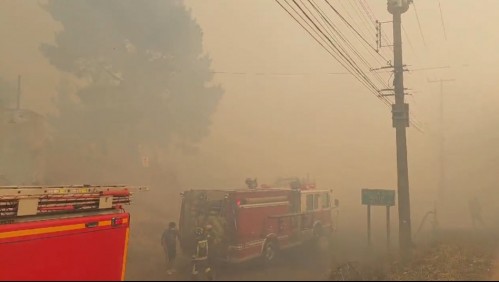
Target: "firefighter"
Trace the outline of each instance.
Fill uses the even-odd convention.
[[[250,178],[246,178],[245,182],[247,185],[249,189],[256,189],[258,185],[257,183],[257,179],[256,178],[252,179]]]
[[[207,224],[205,227],[205,233],[206,239],[210,248],[209,253],[208,251],[207,261],[208,265],[211,270],[212,274],[213,273],[216,254],[217,253],[218,237],[211,224]]]
[[[163,233],[161,243],[166,256],[167,264],[167,271],[168,275],[174,274],[175,270],[174,265],[175,267],[176,251],[176,245],[178,237],[178,233],[175,222],[170,222],[167,229]]]
[[[199,277],[200,271],[204,273],[204,274],[208,280],[213,280],[213,273],[211,265],[211,258],[209,252],[209,246],[208,233],[205,228],[197,227],[195,231],[196,244],[195,247],[195,252],[192,257],[193,266],[192,271],[193,280]]]

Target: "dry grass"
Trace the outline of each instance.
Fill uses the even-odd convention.
[[[437,240],[431,243],[420,245],[414,248],[412,259],[409,263],[404,264],[397,260],[388,258],[378,258],[360,263],[345,264],[335,268],[331,275],[330,279],[336,281],[372,280],[381,281],[482,281],[490,279],[496,252],[497,244],[493,235],[481,232],[475,232],[459,230],[441,233]]]

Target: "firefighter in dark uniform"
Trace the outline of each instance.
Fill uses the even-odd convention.
[[[178,232],[176,228],[176,224],[174,222],[170,222],[167,229],[164,232],[161,239],[161,243],[163,247],[166,256],[167,262],[167,269],[169,276],[175,271],[176,249],[176,245],[178,237]]]
[[[218,240],[216,235],[211,224],[209,224],[205,226],[205,235],[208,242],[208,247],[209,245],[210,249],[208,253],[208,260],[207,260],[210,271],[213,275],[214,272],[216,255],[218,251],[217,244],[218,246]]]
[[[195,249],[192,259],[193,264],[192,271],[192,276],[194,280],[200,276],[200,271],[205,275],[208,280],[213,280],[212,260],[212,256],[210,256],[209,249],[209,232],[199,226],[195,231],[196,241]]]

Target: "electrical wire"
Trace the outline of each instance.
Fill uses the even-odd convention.
[[[415,3],[416,2],[412,2],[414,6],[414,9],[418,25],[419,29],[423,42],[424,46],[427,48],[426,42],[425,39],[421,25],[421,24],[417,10]]]
[[[315,14],[302,0],[299,0],[301,5],[295,0],[291,0],[298,9],[298,10],[286,0],[283,1],[292,9],[287,9],[279,0],[275,0],[295,21],[337,61],[372,93],[379,99],[383,101],[387,106],[393,105],[385,96],[381,95],[379,85],[385,86],[390,83],[385,84],[380,78],[379,73],[371,73],[378,81],[378,85],[364,72],[357,61],[359,59],[361,64],[369,68],[370,64],[362,54],[353,45],[318,5],[312,0],[308,0],[309,5],[315,10]],[[370,50],[374,50],[367,40],[360,33],[328,0],[324,0],[329,6],[358,38],[365,44],[371,47]],[[422,131],[417,121],[412,117],[410,121],[418,131]],[[368,6],[359,1],[368,17]],[[374,17],[370,16],[371,21]],[[291,10],[296,14],[294,16]],[[301,23],[298,17],[303,21]]]
[[[442,1],[438,0],[439,9],[440,11],[441,23],[443,30],[445,40],[447,40],[447,36],[446,31],[444,20],[441,6],[441,2]]]

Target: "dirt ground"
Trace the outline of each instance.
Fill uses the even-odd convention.
[[[272,266],[264,266],[256,262],[235,266],[225,266],[218,270],[216,280],[223,281],[271,281],[397,281],[479,281],[496,280],[499,276],[499,263],[497,237],[489,233],[474,232],[470,230],[454,230],[440,233],[435,240],[422,243],[415,246],[411,262],[407,264],[400,263],[394,249],[390,254],[381,252],[367,254],[365,250],[354,252],[346,250],[348,246],[345,240],[336,239],[331,253],[315,253],[305,246],[281,252],[278,260]],[[144,246],[149,252],[143,252],[136,248],[130,250],[127,273],[127,280],[155,280],[186,281],[191,280],[190,274],[190,262],[186,257],[180,256],[177,263],[177,273],[168,276],[165,267],[165,258],[159,246]]]

